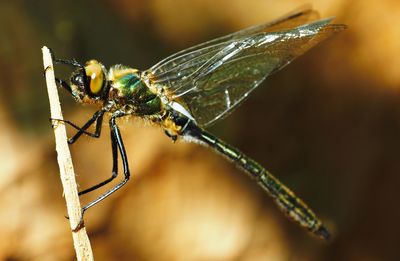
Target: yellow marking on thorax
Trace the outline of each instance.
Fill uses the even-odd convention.
[[[133,68],[123,67],[122,66],[120,67],[113,68],[109,70],[108,80],[113,82],[124,76],[128,74],[138,74],[139,70]]]

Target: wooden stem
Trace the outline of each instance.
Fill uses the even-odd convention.
[[[63,187],[70,224],[74,246],[76,252],[77,260],[93,260],[93,255],[89,239],[85,227],[83,227],[77,231],[72,231],[79,223],[81,216],[81,209],[72,161],[72,160],[68,145],[65,125],[59,121],[53,121],[53,125],[55,137],[57,156],[57,160],[59,165],[61,182]],[[50,104],[51,118],[54,119],[63,119],[54,72],[52,57],[48,48],[44,46],[42,49],[46,81]]]

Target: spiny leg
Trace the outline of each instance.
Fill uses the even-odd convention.
[[[69,65],[75,67],[77,67],[83,70],[84,72],[84,65],[75,60],[64,60],[55,58],[54,52],[50,49],[51,56],[54,63],[57,64],[62,64]]]
[[[103,117],[104,112],[105,111],[101,110],[96,112],[88,122],[81,128],[71,122],[67,120],[53,119],[49,119],[51,120],[60,121],[68,124],[79,131],[71,138],[68,141],[69,144],[73,144],[83,134],[96,138],[100,137]],[[81,64],[75,60],[66,60],[56,59],[51,49],[50,52],[53,60],[55,64],[62,64],[71,66],[79,68],[81,74],[85,76],[85,69],[83,64]],[[72,94],[72,89],[70,85],[65,81],[56,77],[56,82],[67,91]],[[96,120],[96,128],[95,133],[91,133],[86,131]],[[86,77],[82,77],[85,81],[85,85],[87,86]],[[48,69],[46,67],[45,71]]]
[[[66,120],[55,119],[51,119],[49,120],[60,121],[66,123],[74,128],[78,130],[72,137],[68,139],[68,143],[71,144],[75,143],[82,134],[85,134],[89,136],[94,138],[98,138],[100,137],[102,125],[103,117],[105,111],[101,110],[100,110],[93,114],[93,116],[84,124],[83,128],[76,125],[70,121]],[[94,122],[96,122],[95,131],[94,133],[93,133],[86,131]]]
[[[75,60],[64,60],[55,58],[54,52],[50,49],[50,53],[53,61],[55,64],[62,64],[71,66],[79,68],[82,74],[85,75],[85,70],[84,65]],[[60,81],[58,80],[57,80],[58,82]]]
[[[56,83],[57,83],[71,94],[72,94],[72,89],[70,85],[64,80],[60,79],[56,77],[55,79]],[[58,63],[67,64],[64,62],[59,62],[60,60],[55,59],[52,51],[50,51],[52,58],[52,59],[56,64]],[[45,75],[47,70],[51,68],[50,67],[51,66],[46,67],[43,73],[45,77]]]
[[[68,60],[56,59],[53,57],[54,59],[53,60],[55,64],[61,64],[68,65],[79,68],[83,70],[84,70],[84,65],[75,60]]]
[[[101,110],[94,113],[94,114],[91,119],[90,119],[86,122],[82,128],[77,128],[78,130],[76,134],[68,140],[68,144],[72,144],[77,141],[79,137],[83,134],[85,134],[89,136],[94,138],[98,138],[100,137],[103,119],[104,112],[105,111]],[[95,122],[96,122],[95,131],[96,132],[92,133],[85,131]]]
[[[109,122],[111,134],[111,139],[113,151],[113,173],[118,172],[117,167],[118,169],[118,159],[116,151],[117,147],[119,149],[122,160],[124,172],[124,180],[119,183],[111,189],[94,200],[82,208],[82,214],[81,219],[78,225],[73,231],[77,231],[82,228],[83,222],[83,217],[86,210],[95,205],[106,198],[125,185],[128,181],[130,177],[130,173],[129,168],[128,161],[125,149],[121,135],[118,126],[116,125],[115,118],[117,116],[112,116]]]
[[[57,83],[67,91],[71,94],[72,94],[72,89],[70,85],[65,81],[56,77],[55,79],[56,83]],[[50,69],[50,66],[49,66],[45,68],[43,74],[44,72],[44,77],[45,75],[47,70]]]
[[[50,118],[50,121],[57,121],[62,122],[69,125],[75,129],[81,131],[85,134],[91,137],[98,138],[98,135],[95,133],[93,133],[89,132],[78,126],[72,122],[68,120],[54,119]]]
[[[65,81],[61,79],[57,78],[55,78],[56,82],[67,91],[72,95],[72,90],[70,85]]]
[[[85,77],[86,75],[85,66],[74,59],[72,60],[68,60],[56,59],[54,54],[50,49],[50,51],[54,64],[61,64],[70,66],[75,67],[79,69],[79,73],[83,76],[82,78],[84,81],[84,85],[86,88],[89,84],[87,77]],[[58,83],[70,93],[72,94],[72,90],[70,86],[66,81],[56,78],[57,83]],[[47,69],[46,67],[45,72]]]
[[[99,188],[107,184],[116,178],[118,174],[118,152],[117,143],[113,141],[115,140],[113,132],[110,132],[111,137],[112,155],[113,160],[112,175],[111,177],[89,188],[79,192],[79,196],[83,195],[94,190]]]
[[[83,133],[91,137],[95,138],[99,138],[101,133],[102,123],[103,119],[104,111],[100,110],[100,111],[96,112],[88,122],[81,128],[76,125],[73,123],[67,120],[58,120],[56,121],[61,121],[68,124],[74,128],[78,130],[78,131],[73,137],[68,140],[68,143],[71,144],[75,142]],[[82,195],[94,190],[108,183],[116,177],[117,171],[114,171],[114,167],[113,170],[113,174],[111,178],[96,185],[84,190],[80,192],[79,191],[79,195]],[[86,131],[87,128],[92,125],[95,120],[96,122],[96,126],[95,133],[91,133]],[[118,156],[117,155],[116,145],[112,142],[113,156],[114,157]]]

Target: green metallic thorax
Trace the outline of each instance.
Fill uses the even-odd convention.
[[[115,104],[118,105],[118,109],[123,110],[128,114],[145,115],[152,115],[160,113],[162,110],[162,103],[160,97],[156,93],[152,92],[142,80],[136,70],[122,67],[122,68],[117,67],[110,71],[111,87],[109,100],[115,101]]]

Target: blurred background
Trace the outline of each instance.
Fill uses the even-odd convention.
[[[348,24],[349,29],[325,41],[264,82],[231,116],[212,127],[210,131],[237,147],[258,161],[302,197],[322,219],[333,233],[331,242],[321,242],[287,219],[257,185],[222,157],[196,144],[173,143],[158,128],[133,119],[121,126],[133,177],[122,190],[87,212],[85,221],[96,260],[399,260],[400,211],[397,191],[400,185],[400,164],[398,150],[400,146],[400,2],[396,0],[317,0],[313,1],[225,0],[177,0],[27,1],[0,1],[0,235],[0,260],[74,260],[75,256],[59,177],[52,129],[48,120],[50,114],[42,64],[41,47],[46,45],[52,48],[57,57],[81,61],[96,58],[108,66],[119,63],[142,69],[183,48],[256,24],[272,20],[308,2],[325,17],[336,16],[336,22]],[[81,188],[85,188],[109,177],[111,172],[111,152],[108,129],[106,124],[101,139],[95,140],[84,137],[71,147],[76,174]],[[60,92],[65,117],[81,126],[94,111],[94,107],[77,105],[65,91]],[[67,78],[70,71],[60,67],[55,70],[60,77]],[[81,198],[84,204],[97,196],[96,192]]]

